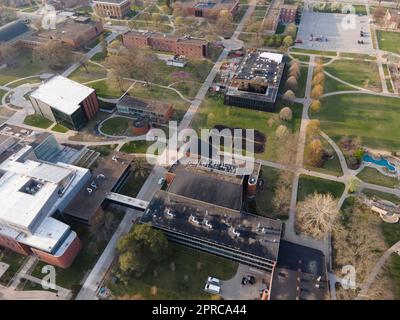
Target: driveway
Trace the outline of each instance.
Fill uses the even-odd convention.
[[[260,270],[247,266],[248,265],[239,264],[237,272],[235,276],[229,280],[221,282],[221,297],[227,300],[247,300],[260,299],[260,294],[266,287],[267,289],[267,284],[265,284],[263,279],[269,279],[269,274]],[[256,279],[255,284],[251,285],[250,284],[244,285],[241,284],[242,278],[248,275],[253,275]]]

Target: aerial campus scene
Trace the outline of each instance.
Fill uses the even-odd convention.
[[[237,300],[400,300],[400,0],[391,0],[57,0],[0,0],[0,300],[212,300],[222,303]]]

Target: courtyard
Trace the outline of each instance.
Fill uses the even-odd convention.
[[[372,42],[369,31],[368,17],[364,16],[326,13],[307,12],[303,13],[296,40],[303,42],[295,44],[295,48],[318,50],[332,51],[355,52],[366,53],[373,52]],[[325,39],[322,41],[316,41],[315,38],[321,36]],[[361,38],[360,33],[361,29],[365,32],[365,36]],[[362,39],[365,44],[358,44],[357,41]],[[310,34],[314,35],[314,40],[310,41]]]

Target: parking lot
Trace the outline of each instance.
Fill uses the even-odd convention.
[[[360,16],[352,14],[347,15],[343,14],[320,13],[310,12],[303,12],[303,13],[296,40],[296,42],[302,41],[302,43],[296,43],[295,48],[332,51],[368,53],[373,52],[372,39],[371,41],[369,24],[367,16]],[[366,33],[364,37],[360,37],[360,30]],[[316,38],[322,36],[322,41],[317,41]],[[364,44],[358,44],[358,40],[363,40]],[[309,39],[313,34],[313,40]]]
[[[225,281],[221,281],[221,291],[220,296],[226,300],[247,300],[260,299],[261,294],[264,289],[267,288],[267,284],[264,282],[269,282],[269,274],[258,269],[253,268],[242,264],[239,264],[238,270],[236,274],[232,279]],[[250,275],[255,278],[254,284],[246,283],[248,284],[243,285],[242,282],[243,277],[246,277]]]

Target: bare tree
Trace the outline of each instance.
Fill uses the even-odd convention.
[[[46,65],[50,68],[54,70],[58,70],[63,68],[67,66],[72,60],[71,53],[70,49],[60,42],[58,41],[49,41],[45,44],[41,45],[37,47],[33,50],[33,59],[42,63]]]
[[[331,230],[334,223],[338,216],[339,212],[337,206],[337,200],[335,200],[331,194],[319,194],[315,192],[314,194],[308,196],[305,200],[300,202],[297,206],[296,221],[296,226],[298,230],[318,239],[322,239],[330,229]]]

